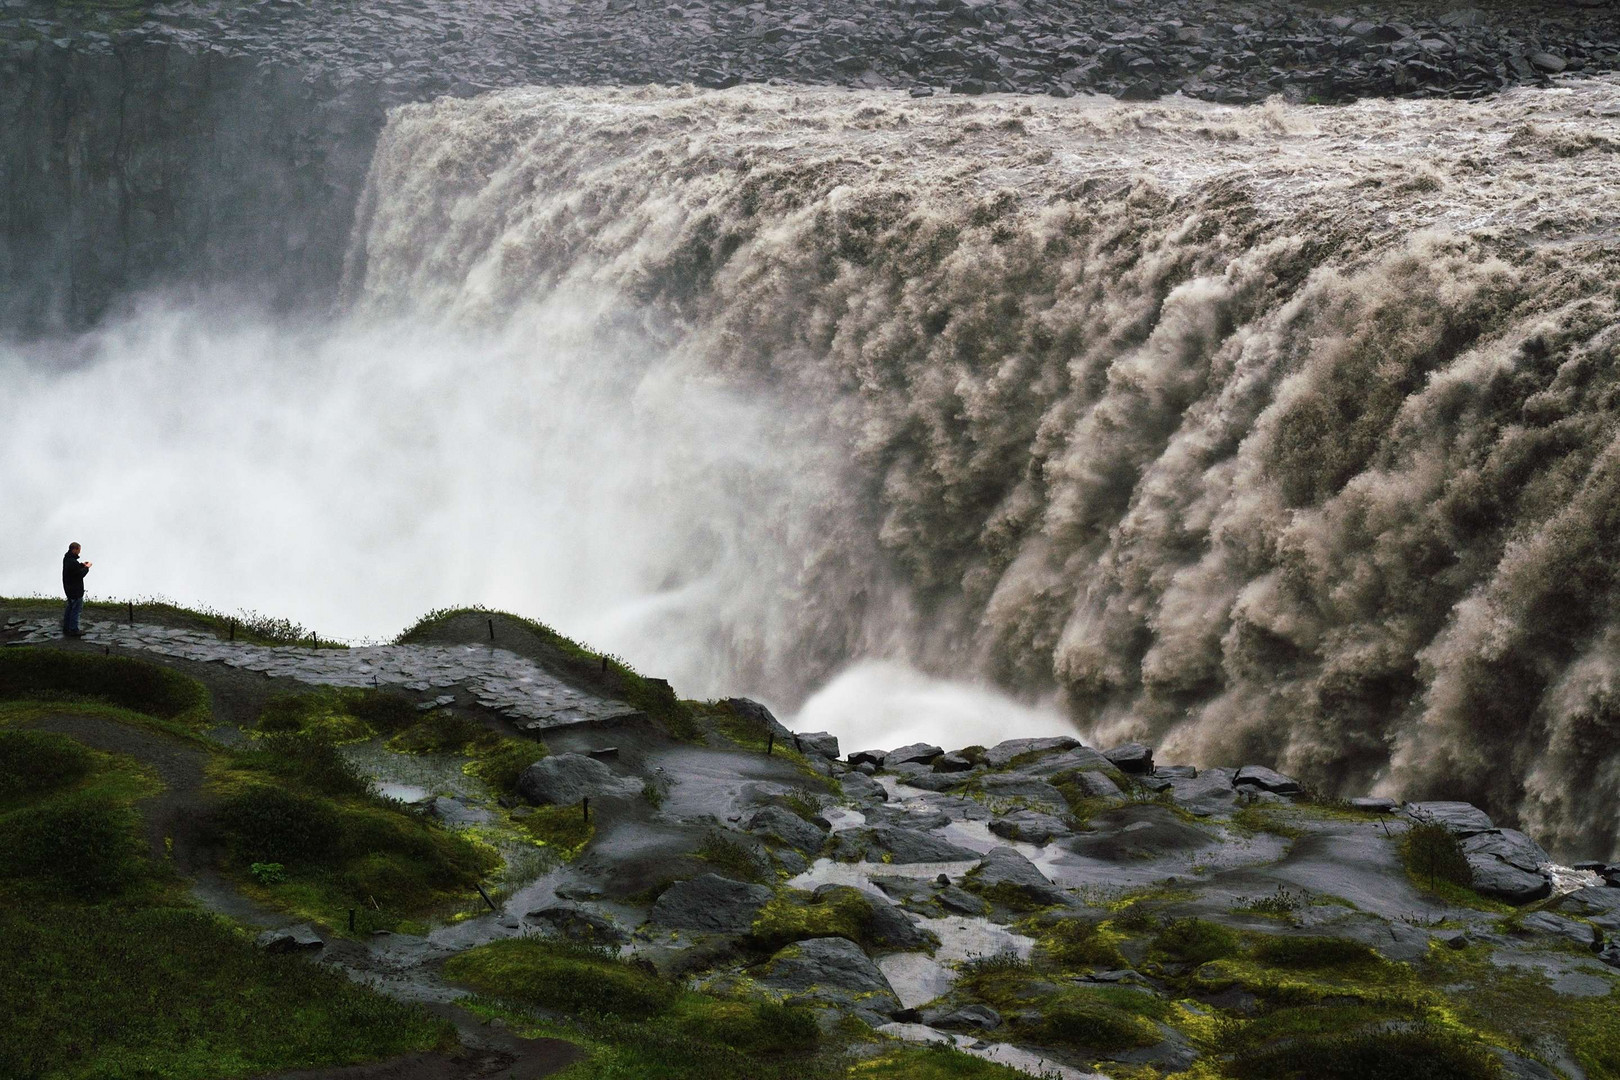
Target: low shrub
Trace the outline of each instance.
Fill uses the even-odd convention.
[[[1242,944],[1237,934],[1225,927],[1200,919],[1180,919],[1170,923],[1153,939],[1148,955],[1161,960],[1196,965],[1233,956],[1241,952]]]
[[[1163,1039],[1159,1029],[1150,1021],[1102,1001],[1066,996],[1048,1005],[1038,1021],[1020,1025],[1033,1037],[1045,1043],[1066,1045],[1107,1052],[1114,1052],[1152,1045]]]
[[[710,863],[718,874],[735,880],[758,883],[767,880],[769,868],[750,846],[719,829],[711,829],[706,835],[702,844],[694,854]]]
[[[713,1040],[745,1053],[770,1055],[801,1054],[813,1051],[820,1041],[821,1032],[814,1013],[806,1007],[769,1002],[706,1002],[686,1009],[676,1022],[677,1029],[694,1038]]]
[[[252,784],[226,798],[215,810],[212,820],[237,862],[244,864],[272,862],[304,866],[325,862],[337,852],[342,829],[341,815],[329,802],[269,784]]]
[[[1121,968],[1127,964],[1116,943],[1116,936],[1103,929],[1100,924],[1084,919],[1066,918],[1057,920],[1039,929],[1039,956],[1044,962],[1065,970],[1096,967]]]
[[[61,892],[89,901],[117,896],[143,879],[148,869],[139,837],[139,817],[133,808],[107,800],[59,796],[0,817],[0,879],[51,892]]]
[[[495,941],[451,958],[444,966],[446,977],[466,984],[483,993],[568,1015],[583,1014],[642,1021],[666,1010],[679,993],[673,984],[616,958],[609,950],[551,939],[525,937]]]
[[[333,742],[320,736],[295,732],[278,732],[258,737],[252,749],[234,754],[233,763],[238,769],[265,774],[325,796],[348,797],[367,797],[374,791],[371,779],[356,768]]]
[[[572,859],[585,847],[594,835],[594,825],[586,821],[579,807],[544,806],[535,808],[533,812],[517,820],[519,826],[537,842],[553,850],[564,859]]]
[[[749,943],[760,950],[773,952],[791,943],[821,937],[843,937],[864,947],[877,944],[872,935],[873,904],[855,888],[828,890],[819,900],[809,893],[788,889],[781,891],[760,910],[748,934]]]
[[[1400,853],[1408,874],[1413,881],[1433,892],[1443,883],[1468,888],[1473,884],[1473,873],[1459,839],[1448,827],[1435,823],[1420,823],[1412,826],[1401,839]]]
[[[209,718],[209,697],[206,688],[199,682],[163,666],[124,657],[113,657],[48,648],[10,649],[0,652],[0,700],[57,699],[102,701],[151,716],[191,724],[202,724]]]
[[[1435,1027],[1421,1024],[1349,1034],[1299,1039],[1238,1054],[1229,1066],[1230,1074],[1240,1080],[1386,1080],[1394,1076],[1406,1080],[1500,1080],[1504,1075],[1501,1064],[1483,1045]]]
[[[482,781],[498,793],[511,794],[515,792],[519,778],[525,769],[548,755],[548,749],[544,743],[533,740],[506,738],[479,754],[465,769],[467,773]]]
[[[93,766],[93,756],[87,748],[67,736],[49,732],[0,729],[0,806],[12,805],[57,792],[79,783],[89,774]]]
[[[1314,937],[1266,937],[1255,943],[1253,953],[1256,960],[1274,967],[1302,969],[1375,963],[1379,963],[1379,957],[1371,948],[1359,942],[1343,938]]]
[[[469,755],[496,748],[501,743],[501,736],[479,722],[442,710],[435,710],[428,713],[416,723],[402,730],[388,741],[388,748],[397,752],[416,754],[453,753]]]

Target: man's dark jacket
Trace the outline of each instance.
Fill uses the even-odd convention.
[[[90,568],[83,565],[75,555],[70,552],[64,555],[62,574],[64,591],[68,599],[81,599],[84,595],[84,579]]]

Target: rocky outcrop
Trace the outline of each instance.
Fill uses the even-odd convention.
[[[661,893],[652,907],[648,920],[656,926],[725,933],[742,933],[748,930],[759,910],[770,900],[772,893],[766,886],[730,880],[711,873],[690,880],[674,883]]]
[[[520,774],[517,784],[517,794],[537,805],[573,806],[585,799],[631,798],[641,794],[646,783],[638,777],[619,776],[603,763],[584,754],[562,754],[547,757],[529,766]]]

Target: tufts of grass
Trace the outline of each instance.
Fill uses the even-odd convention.
[[[764,883],[769,878],[769,869],[751,847],[720,829],[711,829],[706,834],[702,845],[695,851],[696,855],[712,865],[717,874],[734,880],[758,883]]]
[[[866,947],[881,945],[874,935],[872,923],[874,912],[872,902],[853,887],[828,890],[818,901],[812,894],[790,889],[782,890],[760,910],[748,934],[749,944],[762,951],[773,952],[791,943],[821,937],[842,937]]]
[[[1433,893],[1439,892],[1442,886],[1451,886],[1461,889],[1469,889],[1473,882],[1473,873],[1459,839],[1448,827],[1435,823],[1413,824],[1401,838],[1399,851],[1408,876],[1415,886]]]
[[[502,737],[486,726],[468,718],[443,710],[435,710],[428,713],[417,722],[396,734],[386,743],[389,749],[406,754],[455,754],[474,756],[496,750],[502,742]]]
[[[1254,946],[1253,955],[1256,960],[1273,967],[1298,969],[1343,968],[1358,965],[1378,965],[1383,960],[1369,947],[1359,942],[1343,938],[1327,937],[1291,937],[1277,936],[1261,938]]]
[[[565,860],[572,860],[585,848],[594,836],[594,825],[586,821],[579,807],[544,806],[536,808],[528,815],[515,819],[519,828],[537,843],[549,849]]]
[[[1236,909],[1246,912],[1275,918],[1288,919],[1305,906],[1305,897],[1279,884],[1274,893],[1258,897],[1237,897]]]
[[[530,937],[492,942],[449,960],[445,975],[480,991],[475,1009],[516,1020],[526,1034],[554,1034],[571,1039],[588,1050],[589,1059],[569,1070],[568,1077],[596,1080],[763,1080],[832,1077],[814,1056],[822,1035],[811,1010],[772,1002],[735,1000],[694,992],[655,974],[649,965],[619,959],[609,951],[558,940]]]
[[[0,808],[10,807],[61,791],[78,784],[90,774],[95,764],[94,754],[82,744],[66,736],[48,732],[0,730]]]
[[[372,792],[370,786],[328,742],[316,737],[284,732],[259,738],[253,748],[229,755],[215,771],[214,786],[222,796],[208,823],[229,871],[245,891],[264,902],[332,926],[344,925],[349,908],[365,913],[357,932],[413,926],[417,917],[459,906],[476,897],[473,886],[500,866],[495,852],[458,832],[445,829]],[[253,863],[282,863],[285,881],[261,886],[249,877]]]
[[[549,751],[544,743],[528,739],[502,738],[494,745],[480,752],[463,768],[466,773],[482,781],[498,793],[508,795],[514,793],[521,773],[531,765],[547,756]]]
[[[1117,993],[1111,1001],[1098,994],[1081,991],[1064,994],[1044,1004],[1038,1020],[1017,1024],[1021,1032],[1045,1045],[1070,1046],[1109,1053],[1149,1046],[1161,1041],[1163,1037],[1157,1026],[1148,1019],[1119,1006]],[[1146,1002],[1154,999],[1148,995],[1122,991]]]
[[[1118,969],[1128,966],[1118,947],[1123,937],[1104,924],[1078,918],[1061,918],[1033,928],[1038,941],[1036,957],[1042,964],[1064,971],[1088,970],[1093,968]]]
[[[32,649],[11,649],[0,652],[0,700],[56,700],[102,702],[190,727],[203,727],[211,718],[209,693],[201,683],[163,666],[133,659],[46,648]]]
[[[910,1046],[890,1050],[852,1065],[846,1074],[849,1080],[1028,1080],[1029,1074],[967,1054],[942,1044],[926,1046]]]
[[[1149,956],[1158,960],[1197,965],[1238,955],[1242,950],[1242,943],[1237,934],[1223,926],[1200,919],[1180,919],[1169,923],[1153,940],[1149,949]]]
[[[1503,1080],[1502,1064],[1478,1040],[1432,1025],[1412,1025],[1314,1037],[1301,1037],[1279,1044],[1239,1053],[1229,1067],[1231,1075],[1241,1080],[1385,1080],[1391,1076],[1407,1080]]]

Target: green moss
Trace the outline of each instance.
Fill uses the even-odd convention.
[[[819,900],[809,893],[790,889],[781,890],[758,913],[748,935],[749,943],[762,951],[773,952],[788,944],[819,937],[842,937],[866,947],[878,945],[872,930],[873,904],[854,887],[826,891]]]
[[[165,1080],[219,1080],[321,1066],[354,1064],[447,1044],[454,1039],[448,1026],[300,958],[267,955],[220,919],[186,908],[81,907],[58,902],[49,906],[0,904],[0,1017],[0,1076],[86,1080],[115,1077],[161,1077]]]
[[[803,1054],[814,1050],[820,1042],[821,1032],[813,1012],[807,1008],[766,1001],[726,1001],[688,993],[679,998],[670,1012],[671,1027],[692,1039],[714,1041],[741,1052],[758,1055]]]
[[[446,830],[391,801],[378,798],[329,743],[301,734],[278,734],[261,737],[253,749],[229,755],[213,769],[213,787],[222,797],[209,822],[224,858],[223,867],[246,893],[265,903],[333,927],[346,926],[349,909],[357,912],[356,932],[414,926],[422,917],[479,902],[474,886],[500,866],[498,854],[461,833]],[[280,862],[285,868],[286,881],[266,886],[253,881],[248,872],[254,862]]]
[[[1197,965],[1237,955],[1242,951],[1242,941],[1235,932],[1217,924],[1197,919],[1181,919],[1170,923],[1152,941],[1148,955],[1157,960]]]
[[[1342,969],[1359,965],[1378,965],[1384,961],[1369,947],[1354,940],[1331,937],[1296,937],[1278,936],[1261,938],[1254,946],[1253,955],[1260,962],[1274,967],[1306,969],[1335,967]]]
[[[190,727],[204,726],[211,718],[209,693],[201,683],[159,665],[131,659],[46,648],[0,650],[0,700],[54,700],[104,702]]]
[[[1043,1044],[1076,1047],[1108,1053],[1152,1045],[1163,1040],[1158,1027],[1149,1020],[1098,995],[1074,990],[1043,1003],[1039,1021],[1018,1024],[1019,1032]],[[1149,995],[1131,994],[1148,1001]]]
[[[1036,958],[1044,965],[1064,971],[1090,970],[1094,968],[1117,969],[1129,966],[1117,946],[1126,939],[1106,925],[1079,918],[1062,918],[1038,923],[1029,928],[1037,939]]]
[[[1250,803],[1239,808],[1230,818],[1232,826],[1242,832],[1250,834],[1265,832],[1288,839],[1296,839],[1305,834],[1298,822],[1297,814],[1292,807],[1282,807],[1274,804]]]
[[[1029,1074],[987,1061],[942,1045],[901,1047],[851,1065],[846,1074],[848,1080],[1027,1080]]]
[[[526,1005],[568,1014],[582,1013],[641,1021],[666,1010],[679,994],[673,984],[615,958],[609,950],[552,940],[527,937],[492,942],[451,958],[444,966],[445,976],[480,991]]]
[[[715,874],[735,880],[758,883],[765,882],[769,875],[769,869],[750,847],[719,829],[710,829],[695,854],[713,866]]]
[[[1501,1080],[1504,1074],[1499,1061],[1478,1041],[1438,1027],[1423,1026],[1376,1030],[1317,1037],[1304,1037],[1237,1055],[1230,1066],[1231,1074],[1239,1080],[1386,1080],[1392,1076],[1408,1080]]]
[[[478,751],[464,769],[466,773],[482,781],[499,794],[514,794],[520,775],[528,766],[546,757],[549,752],[545,743],[526,739],[503,738],[493,745]]]
[[[10,807],[76,786],[90,774],[96,760],[89,748],[66,736],[48,732],[0,730],[0,808]]]
[[[585,848],[594,836],[594,825],[585,819],[579,807],[544,806],[535,808],[533,812],[515,820],[521,830],[537,843],[549,848],[566,861],[573,859]]]

